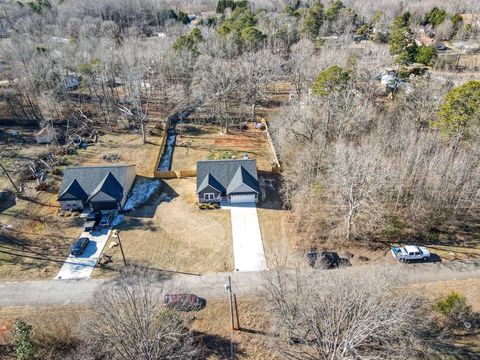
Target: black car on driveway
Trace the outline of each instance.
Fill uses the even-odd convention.
[[[179,311],[196,311],[204,309],[206,306],[206,300],[194,294],[166,294],[164,297],[164,305],[165,307]]]
[[[101,228],[106,228],[110,226],[112,222],[113,218],[113,214],[111,212],[108,212],[103,214],[102,215],[100,219],[99,226]]]
[[[83,231],[91,232],[95,230],[98,225],[99,221],[100,221],[101,215],[99,212],[90,212],[87,217],[86,221],[83,228],[85,230]]]
[[[82,237],[75,241],[71,248],[71,255],[74,256],[78,256],[82,254],[90,242],[90,239],[86,237]]]

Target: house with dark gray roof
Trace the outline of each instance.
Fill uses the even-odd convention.
[[[112,165],[108,166],[74,166],[65,168],[63,174],[62,182],[58,198],[60,206],[63,210],[82,210],[86,207],[90,207],[93,211],[108,210],[119,210],[123,207],[136,176],[135,169],[135,165]]]
[[[231,203],[245,203],[256,202],[260,193],[260,189],[255,160],[244,159],[242,160],[206,160],[197,162],[197,193],[199,202],[218,202],[225,200]]]

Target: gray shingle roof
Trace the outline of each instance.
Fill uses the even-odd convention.
[[[123,197],[123,188],[120,184],[112,174],[113,173],[109,172],[108,173],[97,187],[92,193],[88,199],[88,201],[101,202],[106,201],[104,202],[113,201],[121,201]]]
[[[65,189],[63,192],[61,192],[58,198],[60,200],[86,200],[88,197],[88,195],[80,185],[76,179],[74,179]]]
[[[63,194],[73,181],[76,180],[80,186],[88,196],[92,195],[98,187],[105,179],[109,172],[115,179],[122,188],[122,197],[123,195],[123,190],[125,187],[125,183],[127,179],[127,171],[129,167],[134,167],[134,165],[112,165],[108,166],[76,166],[64,168],[62,182],[59,193]],[[112,182],[108,181],[110,185]]]
[[[259,188],[258,179],[254,178],[243,166],[240,166],[235,173],[230,183],[227,188],[227,195],[234,193],[242,184],[248,185],[247,186],[257,193],[260,193]]]
[[[206,160],[197,162],[197,193],[201,191],[211,179],[209,179],[209,175],[223,187],[224,193],[231,183],[234,184],[231,190],[238,188],[241,184],[245,184],[258,193],[259,189],[258,178],[255,160]],[[211,185],[215,188],[218,187]]]
[[[200,185],[197,190],[197,192],[199,192],[210,186],[222,193],[226,191],[223,185],[219,183],[211,173],[208,173],[205,177],[203,181]]]

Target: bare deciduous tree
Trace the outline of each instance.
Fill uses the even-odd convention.
[[[263,49],[258,51],[251,51],[244,54],[238,59],[237,65],[232,68],[232,71],[238,71],[241,75],[241,90],[246,103],[250,105],[252,110],[251,115],[252,119],[255,119],[256,113],[256,107],[259,99],[263,97],[265,93],[266,86],[276,81],[281,70],[282,60],[267,49]]]
[[[101,287],[95,295],[93,306],[94,312],[90,326],[90,330],[97,343],[103,344],[105,352],[112,358],[129,360],[136,359],[154,360],[159,359],[187,359],[194,358],[197,352],[193,342],[192,336],[181,317],[175,312],[164,307],[162,301],[163,286],[161,276],[151,270],[135,268],[128,268],[114,282]]]
[[[267,277],[266,288],[268,295],[267,306],[272,315],[273,332],[277,335],[274,343],[275,349],[288,359],[334,360],[363,358],[374,359],[413,359],[423,350],[422,338],[424,333],[424,319],[419,312],[421,304],[419,300],[399,292],[398,286],[401,282],[398,276],[384,269],[373,269],[360,272],[349,269],[340,270],[323,276],[317,272],[296,271],[288,273],[278,269]]]

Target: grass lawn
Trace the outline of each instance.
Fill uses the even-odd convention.
[[[172,170],[191,170],[195,169],[197,160],[231,159],[233,155],[238,159],[246,153],[252,159],[256,159],[258,170],[271,171],[271,163],[273,156],[271,149],[264,131],[253,128],[252,123],[247,131],[240,131],[236,129],[230,129],[228,134],[222,133],[220,127],[215,125],[180,124],[177,127],[178,134],[176,144],[174,151],[172,165]]]
[[[200,210],[196,207],[195,178],[166,180],[162,185],[160,192],[154,195],[148,204],[133,212],[126,215],[125,221],[120,227],[120,235],[127,261],[146,264],[151,267],[180,272],[198,273],[228,271],[233,270],[233,262],[230,212],[221,210]],[[117,246],[104,252],[113,255],[113,261],[106,269],[96,269],[94,275],[107,275],[123,265],[120,252]],[[160,201],[162,193],[168,193],[173,199],[169,202]]]
[[[15,205],[1,212],[0,224],[8,227],[0,229],[0,280],[22,280],[48,278],[54,277],[62,265],[69,253],[70,246],[74,239],[80,234],[82,222],[78,217],[62,218],[57,215],[58,207],[49,204],[55,204],[56,194],[42,192],[37,195],[35,202],[17,199]]]

